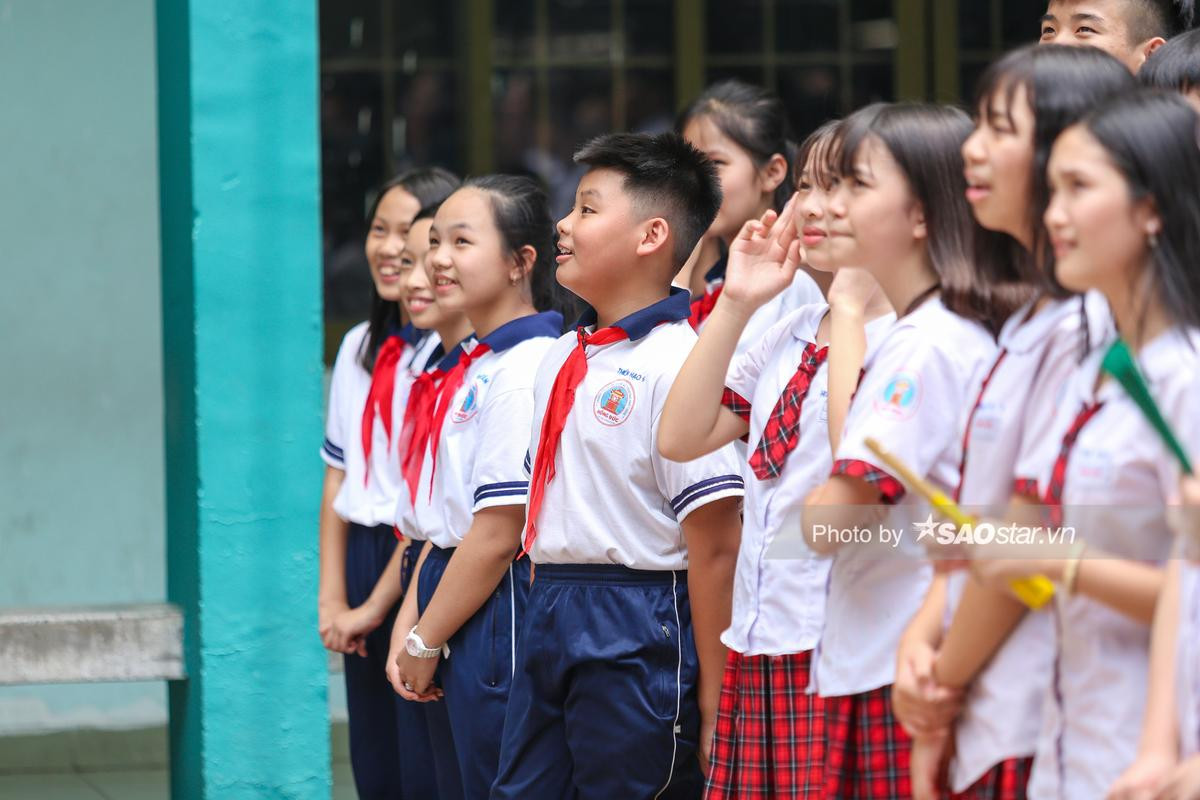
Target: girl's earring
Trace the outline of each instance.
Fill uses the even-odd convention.
[[[1148,236],[1148,244],[1151,249],[1156,249],[1159,245],[1157,232],[1151,231]]]

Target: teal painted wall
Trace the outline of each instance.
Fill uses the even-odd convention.
[[[326,655],[314,633],[317,562],[312,529],[323,469],[313,455],[322,437],[321,262],[316,0],[192,0],[158,0],[156,11],[163,278],[162,288],[168,531],[168,597],[184,609],[187,680],[170,684],[171,784],[174,798],[328,798],[330,787]]]
[[[0,271],[6,288],[0,294],[0,569],[0,607],[161,601],[166,596],[163,443],[163,410],[154,0],[0,0],[0,94],[6,106],[0,117]],[[146,683],[0,687],[0,749],[3,736],[80,728],[123,729],[166,724],[166,684]],[[346,719],[341,674],[330,678],[330,714],[335,719]],[[315,496],[312,520],[291,535],[315,538]],[[318,442],[301,454],[319,469]],[[307,609],[308,597],[293,600]]]
[[[0,0],[0,188],[0,269],[5,283],[0,295],[0,595],[0,606],[114,603],[162,600],[165,595],[162,394],[154,26],[153,0]],[[165,687],[151,684],[0,688],[0,734],[81,726],[128,727],[165,720]]]

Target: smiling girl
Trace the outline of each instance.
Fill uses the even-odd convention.
[[[423,363],[414,367],[420,371],[410,387],[401,422],[401,432],[396,449],[401,471],[396,530],[398,535],[413,528],[409,521],[420,458],[427,444],[432,402],[441,379],[458,361],[464,340],[469,336],[470,323],[463,312],[447,310],[438,304],[425,266],[429,249],[429,236],[438,205],[423,208],[414,220],[400,258],[403,281],[402,303],[412,324],[435,335],[440,343]],[[408,796],[454,800],[462,796],[456,763],[450,763],[451,769],[430,769],[430,762],[445,762],[444,754],[431,750],[430,731],[447,731],[449,725],[443,705],[432,706],[411,702],[398,695],[395,700],[401,725],[404,774],[415,773],[420,779],[406,781],[405,788],[414,792],[419,788],[425,792]],[[391,642],[386,664],[387,677],[397,695],[402,694],[395,658],[403,651],[406,634],[416,622],[416,593],[410,590],[411,578],[429,545],[408,537],[400,572],[400,583],[403,594],[400,610],[392,625]],[[456,780],[438,782],[438,777],[452,770]]]
[[[428,744],[399,741],[412,726],[397,721],[397,708],[384,672],[390,630],[400,596],[400,560],[405,549],[398,546],[390,525],[400,478],[395,445],[400,429],[395,411],[403,408],[409,385],[438,341],[410,325],[402,327],[400,305],[403,280],[401,257],[415,216],[424,204],[440,202],[459,184],[456,177],[439,168],[404,173],[383,186],[372,209],[365,250],[373,281],[370,319],[348,332],[338,352],[331,378],[325,442],[321,452],[327,465],[320,521],[319,631],[326,648],[344,654],[352,765],[359,796],[374,798],[419,797],[424,789],[418,763],[428,755]],[[417,772],[405,768],[409,754],[417,757]]]
[[[440,207],[432,226],[427,264],[438,304],[447,311],[464,313],[475,333],[439,387],[426,451],[413,503],[412,537],[429,542],[416,578],[418,619],[408,633],[395,672],[404,698],[424,702],[443,694],[452,735],[434,733],[434,750],[453,754],[465,798],[486,797],[498,770],[500,738],[514,661],[515,633],[521,622],[529,585],[529,560],[516,562],[528,485],[524,464],[533,414],[533,379],[542,356],[562,331],[562,314],[551,309],[561,298],[553,272],[553,227],[544,193],[528,178],[488,176],[470,180]]]

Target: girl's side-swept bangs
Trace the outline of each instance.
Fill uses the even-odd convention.
[[[807,170],[810,180],[822,189],[827,191],[831,188],[838,173],[834,170],[833,144],[840,120],[830,120],[823,123],[805,138],[796,151],[794,182],[798,186],[802,176]]]

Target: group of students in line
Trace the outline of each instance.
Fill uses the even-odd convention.
[[[874,104],[817,128],[793,153],[782,102],[768,91],[733,81],[712,85],[681,114],[677,133],[601,135],[574,154],[585,170],[569,215],[554,224],[544,194],[531,179],[500,174],[461,180],[437,167],[409,171],[381,187],[365,246],[375,289],[370,319],[347,333],[333,368],[323,459],[328,463],[320,522],[319,632],[326,647],[345,654],[352,763],[360,798],[480,799],[773,798],[1200,798],[1200,529],[1183,510],[1200,505],[1200,490],[1133,396],[1105,371],[1110,344],[1124,341],[1184,450],[1200,455],[1200,37],[1188,5],[1150,0],[1052,0],[1042,21],[1042,40],[993,62],[979,82],[973,116],[936,104]],[[929,552],[910,535],[888,552],[826,532],[908,527],[929,513],[918,493],[872,446],[877,442],[966,509],[987,509],[997,523],[1048,519],[1080,536],[1023,552],[989,546]],[[1054,581],[1051,605],[1030,611],[1011,587],[1028,578]]]

